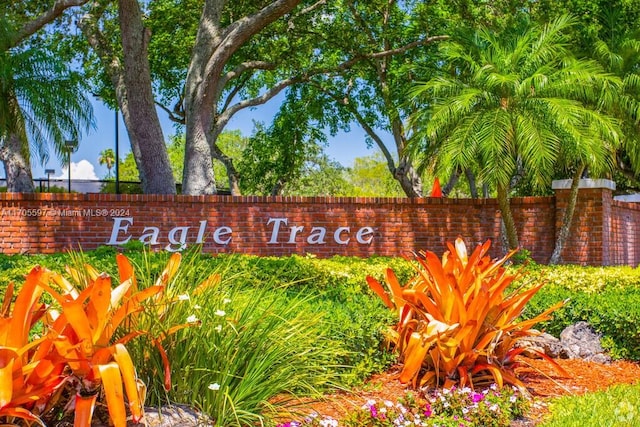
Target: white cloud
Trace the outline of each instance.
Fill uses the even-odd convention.
[[[72,180],[98,180],[93,164],[88,161],[83,159],[78,162],[71,162],[71,176]],[[68,168],[64,167],[63,166],[61,175],[54,178],[55,179],[68,179]]]

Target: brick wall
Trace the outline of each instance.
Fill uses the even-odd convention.
[[[611,207],[612,214],[611,217],[610,264],[615,265],[629,265],[636,266],[640,264],[640,230],[637,225],[640,224],[640,204],[613,201]]]
[[[76,194],[44,194],[0,194],[0,252],[5,253],[50,253],[78,247],[88,250],[107,244],[119,245],[129,239],[140,239],[153,243],[156,248],[178,249],[183,241],[189,245],[203,240],[204,250],[210,252],[237,252],[261,255],[313,254],[322,257],[338,254],[359,256],[384,255],[394,256],[425,249],[441,253],[445,248],[445,243],[461,236],[472,246],[491,238],[494,242],[493,257],[500,254],[500,216],[497,202],[492,199],[407,199],[371,198],[183,196]],[[546,262],[553,248],[557,218],[556,197],[529,197],[513,199],[512,206],[520,234],[521,245],[529,250],[537,261]],[[600,196],[589,193],[580,208],[581,218],[574,225],[578,239],[567,247],[565,262],[588,263],[603,263],[601,251],[589,249],[597,236],[594,232],[603,222],[591,217],[602,214]],[[626,240],[624,222],[612,221],[612,246]],[[610,262],[617,262],[627,255],[612,255]],[[638,249],[624,249],[614,253],[638,253]],[[612,207],[617,213],[620,206],[629,204],[615,202]],[[640,211],[629,208],[637,217]]]

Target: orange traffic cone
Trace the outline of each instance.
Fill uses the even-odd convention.
[[[433,185],[430,197],[441,197],[443,196],[442,193],[438,177],[436,177]]]

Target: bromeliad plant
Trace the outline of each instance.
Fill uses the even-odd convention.
[[[523,388],[515,373],[516,357],[527,348],[514,346],[519,339],[537,334],[530,329],[537,323],[548,319],[551,313],[564,303],[559,303],[532,319],[520,321],[520,316],[527,303],[544,284],[538,284],[529,288],[524,287],[508,292],[508,288],[521,273],[510,273],[503,265],[516,251],[511,252],[498,261],[492,261],[487,254],[490,247],[490,241],[478,246],[469,257],[463,239],[458,238],[454,245],[448,243],[448,249],[441,258],[431,252],[421,252],[416,256],[418,273],[406,286],[402,287],[391,269],[387,270],[386,279],[389,292],[374,278],[368,276],[367,281],[372,290],[381,297],[387,307],[398,312],[400,321],[390,335],[403,364],[399,379],[403,382],[411,382],[414,387],[429,385],[449,388],[455,385],[471,387],[496,383],[500,388],[506,382]],[[538,354],[560,368],[544,354]]]
[[[9,286],[5,295],[0,321],[0,421],[7,421],[15,417],[44,424],[42,420],[62,418],[65,412],[74,412],[74,425],[90,425],[98,398],[105,397],[111,423],[116,427],[125,426],[127,417],[124,396],[125,391],[132,420],[137,423],[142,417],[146,386],[137,378],[135,369],[125,344],[148,331],[140,328],[138,318],[143,311],[145,302],[153,302],[155,307],[165,307],[173,302],[165,293],[166,286],[176,272],[180,263],[180,254],[175,254],[155,284],[142,290],[138,288],[132,265],[122,254],[117,256],[120,284],[113,289],[109,275],[99,273],[87,264],[80,269],[68,268],[71,281],[59,274],[37,266],[30,272],[11,309],[13,286]],[[171,327],[162,335],[152,340],[163,354],[162,338],[188,325],[188,324]],[[47,306],[39,300],[45,290],[55,302]],[[36,329],[43,332],[42,336],[34,339]],[[164,372],[169,373],[168,362]],[[166,387],[170,386],[167,376]]]

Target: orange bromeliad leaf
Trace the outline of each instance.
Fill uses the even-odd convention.
[[[15,407],[17,408],[12,408],[0,409],[0,417],[10,417],[19,418],[29,422],[35,423],[43,427],[47,427],[38,417],[28,410],[20,407]]]
[[[179,268],[181,261],[181,256],[179,252],[174,252],[170,258],[164,270],[160,275],[157,280],[155,284],[157,286],[166,286],[168,282],[172,279],[177,272]]]
[[[164,373],[164,382],[163,384],[166,391],[171,391],[171,376],[170,363],[166,352],[159,339],[155,339],[154,344],[158,350],[160,354],[163,363]]]
[[[374,278],[369,275],[366,279],[369,286],[383,301],[384,304],[390,309],[394,309],[394,305],[381,284]]]
[[[0,409],[5,407],[12,401],[13,393],[13,372],[14,362],[18,356],[16,352],[8,348],[0,348]]]
[[[0,317],[3,318],[7,318],[9,315],[9,311],[11,302],[13,297],[14,289],[14,283],[10,282],[7,286],[5,293],[3,302],[2,307],[0,311]]]
[[[41,284],[49,280],[49,273],[41,267],[38,266],[33,268],[26,278],[26,280],[15,301],[10,325],[8,326],[10,333],[5,335],[5,341],[0,344],[12,348],[19,348],[28,342],[28,335],[32,325],[33,312],[43,291]]]
[[[218,285],[221,281],[221,276],[217,273],[212,274],[199,285],[196,287],[192,293],[194,296],[199,295],[208,289]]]
[[[134,269],[127,257],[121,254],[116,254],[116,260],[117,264],[120,283],[131,281],[130,286],[133,293],[138,291],[136,279],[134,272]]]
[[[124,401],[123,385],[119,365],[115,362],[111,362],[107,364],[98,366],[102,383],[105,393],[110,418],[115,427],[126,427],[126,413]]]
[[[82,396],[77,394],[75,398],[75,406],[74,427],[81,427],[90,426],[91,424],[97,398],[97,393],[90,396]]]
[[[134,422],[138,422],[142,418],[143,404],[138,393],[138,387],[136,375],[132,360],[124,345],[120,344],[116,344],[111,351],[119,367],[129,402],[129,408],[132,414]]]

